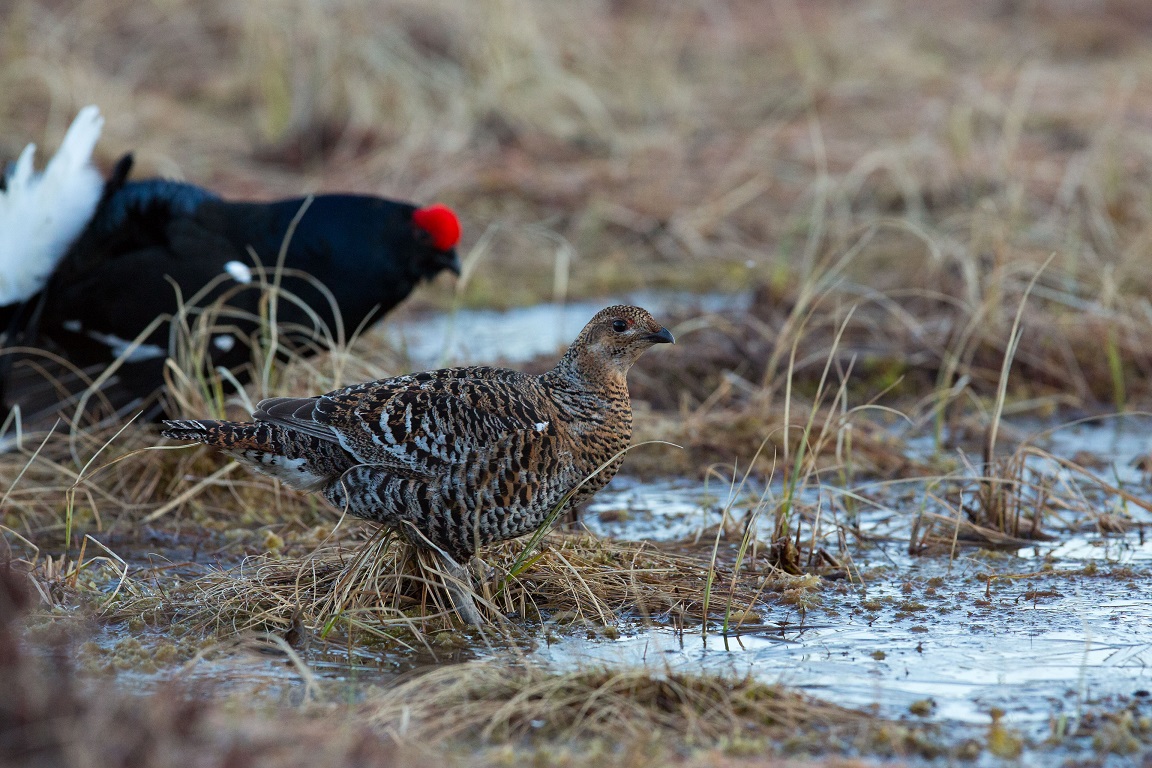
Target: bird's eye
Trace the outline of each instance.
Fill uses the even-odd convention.
[[[619,319],[613,320],[612,326],[613,330],[618,333],[622,333],[626,331],[629,327],[629,323],[625,320]]]

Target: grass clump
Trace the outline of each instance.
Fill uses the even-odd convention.
[[[802,731],[813,738],[813,751],[818,751],[816,736],[859,725],[869,717],[747,678],[738,679],[672,672],[654,673],[644,670],[585,670],[559,674],[531,666],[509,668],[503,664],[474,662],[425,673],[373,696],[366,708],[371,721],[405,740],[455,740],[484,743],[534,741],[569,742],[573,740],[608,739],[617,743],[648,743],[675,733],[680,744],[696,748],[760,739],[764,745]]]
[[[361,543],[328,545],[305,557],[253,557],[232,570],[214,570],[178,583],[166,569],[151,577],[139,573],[126,584],[125,597],[111,608],[111,618],[165,624],[175,620],[224,637],[257,630],[299,637],[302,633],[320,642],[395,642],[433,647],[432,635],[458,626],[450,600],[442,588],[447,578],[434,557],[379,529]],[[644,543],[618,542],[582,534],[552,533],[542,539],[539,551],[524,560],[523,543],[507,542],[486,549],[473,597],[497,635],[516,634],[514,626],[544,622],[615,635],[620,621],[649,621],[696,624],[721,620],[727,607],[755,617],[754,607],[764,599],[765,581],[736,579],[721,565],[710,610],[703,593],[716,563]]]

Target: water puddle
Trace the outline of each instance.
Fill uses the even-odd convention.
[[[984,727],[995,709],[1005,712],[1004,722],[1039,741],[1048,736],[1055,722],[1074,722],[1099,705],[1119,707],[1152,691],[1152,603],[1143,598],[1152,590],[1152,539],[1137,528],[1125,533],[1101,533],[1075,523],[1055,531],[1052,540],[994,552],[960,544],[951,554],[909,555],[908,541],[923,485],[862,485],[854,489],[875,503],[856,512],[854,525],[862,537],[846,536],[846,551],[829,535],[824,541],[833,554],[851,563],[851,578],[825,582],[805,609],[771,597],[756,610],[755,626],[736,627],[725,637],[717,626],[677,628],[624,623],[616,640],[563,631],[540,636],[526,659],[561,672],[596,666],[717,673],[786,684],[841,705],[868,709],[886,717],[909,718],[911,709],[960,727]],[[734,490],[724,483],[681,480],[644,481],[621,475],[602,491],[582,514],[583,525],[598,536],[658,542],[713,541],[722,522],[726,542],[741,536],[743,517],[756,510],[767,519],[784,492],[780,484]],[[1051,456],[1093,465],[1098,476],[1140,499],[1152,499],[1152,491],[1130,461],[1145,452],[1151,419],[1135,417],[1053,430],[1033,443]],[[308,655],[310,673],[349,687],[354,698],[357,684],[384,682],[418,664],[362,650],[359,660]],[[257,663],[233,665],[211,657],[189,674],[222,677],[251,685],[254,674],[273,694],[300,684],[299,674],[285,660],[269,661],[257,657]],[[1038,454],[1029,460],[1037,473],[1048,473],[1068,492],[1089,496],[1098,488],[1060,463]],[[808,505],[829,504],[829,489],[805,488],[797,498]],[[1132,520],[1152,522],[1145,508],[1129,504]],[[488,648],[481,656],[501,655],[505,650]],[[524,660],[524,650],[506,649],[512,656]],[[762,541],[770,526],[760,525]]]
[[[610,299],[561,303],[548,303],[503,311],[463,309],[453,313],[422,313],[399,316],[384,325],[383,332],[391,344],[406,351],[414,370],[452,365],[521,363],[542,355],[548,355],[563,351],[596,312],[611,304],[632,304],[646,308],[658,318],[664,313],[693,311],[700,314],[747,309],[751,301],[750,294],[701,294],[666,292],[637,292]]]
[[[1112,696],[1129,697],[1152,688],[1152,607],[1139,597],[1152,583],[1147,573],[1130,579],[1109,576],[1043,577],[993,587],[987,600],[984,587],[971,579],[980,566],[968,563],[943,576],[939,587],[924,586],[929,573],[945,574],[947,568],[930,565],[890,574],[891,578],[869,584],[866,592],[825,597],[820,608],[804,616],[787,609],[764,610],[763,621],[798,627],[778,632],[759,631],[731,637],[648,629],[614,642],[567,638],[539,652],[540,658],[561,669],[594,664],[641,665],[652,669],[703,670],[790,684],[841,705],[871,708],[888,717],[906,716],[912,703],[931,698],[935,717],[963,723],[987,723],[993,706],[1005,710],[1015,726],[1030,726],[1035,737],[1042,738],[1052,715],[1076,715],[1087,705]],[[901,580],[915,585],[905,593]]]
[[[676,480],[644,482],[625,476],[618,476],[588,504],[582,519],[583,525],[595,535],[630,541],[675,541],[694,537],[706,528],[722,523],[726,507],[731,517],[741,518],[748,504],[755,502],[749,492],[734,497],[728,488],[716,488],[694,481]]]
[[[987,724],[993,707],[1006,711],[1007,721],[1043,739],[1055,718],[1077,718],[1095,704],[1147,696],[1152,687],[1152,604],[1143,597],[1152,589],[1152,536],[1145,537],[1142,526],[1123,535],[1081,530],[1062,531],[1052,540],[996,554],[960,545],[953,556],[910,556],[906,545],[913,517],[907,486],[898,494],[856,489],[878,503],[858,514],[860,531],[882,534],[892,543],[850,545],[851,555],[865,582],[823,590],[819,606],[805,613],[770,604],[761,614],[763,625],[789,627],[782,631],[762,630],[730,636],[645,628],[616,641],[591,641],[577,637],[563,639],[538,653],[545,662],[564,669],[590,664],[641,665],[654,669],[707,670],[790,684],[839,704],[872,708],[889,717],[907,716],[911,704],[931,698],[933,717],[958,723]],[[721,521],[725,506],[736,520],[763,499],[781,498],[782,487],[747,492],[729,504],[728,489],[681,482],[642,483],[622,477],[604,490],[589,507],[586,525],[599,535],[668,541],[690,537]],[[1037,425],[1015,425],[1021,434],[1044,433],[1029,443],[1055,457],[1091,466],[1098,477],[1145,501],[1152,497],[1146,478],[1131,462],[1148,453],[1152,419],[1127,417],[1045,431]],[[1100,489],[1057,461],[1038,455],[1028,458],[1029,469],[1051,476],[1053,483],[1088,498]],[[1144,506],[1112,502],[1114,509],[1138,523],[1152,522]]]
[[[840,705],[868,709],[891,718],[909,718],[911,708],[960,727],[983,727],[994,709],[1004,710],[1006,723],[1041,741],[1056,721],[1075,721],[1098,705],[1119,706],[1152,690],[1152,603],[1143,598],[1152,590],[1152,540],[1138,526],[1125,533],[1102,533],[1070,520],[1047,541],[995,552],[959,544],[951,554],[909,555],[908,541],[924,481],[898,487],[864,484],[853,490],[875,502],[856,511],[844,551],[834,536],[824,536],[828,550],[851,563],[850,578],[825,582],[805,610],[772,597],[756,609],[755,626],[736,627],[725,637],[716,625],[681,629],[624,623],[616,640],[563,631],[538,636],[526,659],[559,671],[601,666],[718,673],[790,685]],[[621,475],[599,494],[582,515],[582,524],[597,535],[626,540],[705,543],[695,551],[709,550],[721,522],[724,542],[740,538],[743,518],[756,509],[766,522],[784,493],[780,484],[733,489],[724,483],[683,480],[644,481]],[[1130,461],[1146,452],[1151,418],[1134,417],[1049,431],[1033,444],[1054,457],[1093,465],[1095,474],[1141,500],[1152,499],[1152,491]],[[244,649],[241,653],[208,655],[183,674],[192,683],[211,680],[230,691],[250,689],[277,700],[300,696],[305,677],[284,658],[270,659]],[[425,663],[445,663],[445,659],[394,658],[363,647],[355,658],[326,656],[321,648],[306,654],[309,673],[349,689],[344,698],[355,698],[366,683],[382,684]],[[1087,497],[1099,490],[1065,465],[1039,454],[1028,459],[1036,473],[1049,473],[1065,491]],[[807,505],[829,505],[830,489],[804,488],[796,498]],[[524,649],[475,649],[461,658],[504,654],[524,661]],[[1130,503],[1124,510],[1136,522],[1152,522],[1145,508]],[[145,688],[160,677],[140,674],[128,679]],[[759,526],[762,542],[770,530],[767,522]]]

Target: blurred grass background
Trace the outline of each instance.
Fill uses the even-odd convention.
[[[725,290],[805,278],[823,257],[842,252],[869,226],[880,230],[851,268],[853,277],[874,288],[929,287],[958,274],[970,302],[990,287],[980,278],[1007,261],[1038,265],[1051,254],[1078,294],[1095,298],[1148,289],[1144,254],[1152,237],[1148,180],[1152,148],[1152,6],[1140,0],[727,1],[577,0],[560,4],[527,0],[252,0],[10,0],[0,6],[0,157],[12,159],[29,139],[51,152],[79,106],[97,102],[109,118],[97,153],[106,168],[125,150],[137,153],[139,174],[181,177],[236,197],[270,198],[323,190],[366,192],[456,205],[466,218],[466,247],[494,226],[493,247],[468,284],[467,304],[506,307],[551,297],[557,248],[575,247],[568,290],[587,297],[641,286]],[[451,289],[447,279],[438,293],[423,292],[417,300],[444,303]]]

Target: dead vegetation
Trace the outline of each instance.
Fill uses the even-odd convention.
[[[232,570],[214,570],[181,582],[167,569],[135,573],[105,610],[109,618],[163,625],[176,621],[211,635],[227,637],[255,631],[291,636],[296,643],[326,642],[338,648],[350,643],[371,642],[432,650],[443,642],[435,636],[461,626],[443,586],[451,577],[438,568],[436,559],[412,548],[385,531],[375,531],[364,541],[320,549],[303,558],[251,557]],[[759,619],[756,609],[768,593],[782,590],[789,577],[761,563],[738,579],[730,559],[692,555],[646,543],[616,542],[591,536],[555,533],[541,539],[538,550],[519,541],[489,547],[477,564],[473,596],[487,622],[476,631],[491,641],[514,640],[543,626],[618,636],[620,626],[651,622],[708,632],[733,616],[732,629]]]
[[[73,649],[65,621],[46,634],[45,657],[29,654],[21,641],[21,621],[34,600],[25,575],[6,558],[0,564],[0,757],[5,765],[42,766],[132,765],[154,768],[196,765],[296,766],[302,758],[340,766],[358,760],[387,761],[395,758],[396,748],[366,728],[348,723],[324,722],[284,711],[271,718],[249,711],[240,728],[232,717],[173,683],[157,694],[145,697],[129,696],[109,687],[97,692],[77,681]]]
[[[365,706],[369,721],[407,742],[462,740],[481,744],[533,742],[568,743],[591,740],[634,745],[634,749],[657,750],[659,738],[675,732],[689,745],[743,745],[751,750],[768,745],[768,739],[792,739],[798,734],[848,740],[868,721],[857,713],[804,698],[782,688],[761,684],[749,679],[728,679],[669,672],[591,670],[572,674],[554,674],[534,667],[511,668],[489,663],[470,663],[460,667],[431,671],[374,696]],[[454,715],[444,714],[450,706]]]
[[[930,482],[925,501],[910,534],[909,551],[914,554],[955,553],[960,545],[1012,549],[1038,542],[1058,540],[1062,534],[1079,531],[1091,531],[1103,535],[1124,533],[1142,527],[1132,517],[1132,508],[1152,512],[1150,501],[1071,459],[1062,458],[1026,444],[1008,456],[985,464],[982,472],[967,466],[963,477],[939,478]]]
[[[1147,251],[1152,235],[1148,10],[1137,0],[1090,3],[859,3],[738,0],[724,5],[484,0],[478,3],[263,0],[240,8],[223,0],[73,3],[20,0],[0,6],[0,158],[14,157],[30,137],[50,150],[79,105],[96,101],[108,117],[101,162],[135,149],[142,174],[179,175],[235,196],[267,197],[337,189],[449,202],[466,215],[465,277],[424,290],[408,308],[501,307],[648,287],[750,293],[748,309],[671,316],[679,344],[666,355],[646,357],[632,373],[638,440],[666,439],[684,449],[648,446],[628,456],[632,472],[711,478],[773,490],[690,540],[652,546],[555,533],[526,554],[522,540],[486,551],[476,597],[500,642],[524,627],[610,636],[621,619],[739,634],[783,603],[802,606],[831,580],[859,586],[851,548],[880,534],[860,529],[859,510],[892,504],[891,489],[904,488],[889,534],[916,554],[955,556],[960,546],[1015,547],[1089,527],[1104,535],[1134,528],[1128,506],[1149,507],[1100,468],[1047,455],[1010,434],[1013,418],[1148,409],[1152,404],[1152,316]],[[264,631],[286,642],[377,642],[428,650],[457,635],[435,572],[378,535],[365,537],[316,500],[235,470],[201,449],[155,451],[151,427],[115,421],[20,435],[21,450],[0,454],[0,534],[31,566],[41,601],[123,621],[178,622],[220,638]],[[524,757],[512,740],[539,739],[544,760],[653,766],[702,745],[733,754],[787,742],[789,729],[827,734],[858,716],[750,682],[600,670],[554,675],[519,661],[439,670],[378,695],[351,716],[419,750],[421,741],[483,744],[492,763]],[[236,395],[201,362],[210,314],[185,326],[170,373],[173,403],[186,415],[240,414],[263,395],[311,393],[404,370],[408,362],[377,335],[341,339],[337,353],[286,362],[254,338],[254,382]],[[211,740],[221,714],[190,715],[175,698],[107,710],[128,721],[147,708],[163,730],[189,720],[191,731],[148,752],[263,755],[266,722],[244,724],[260,738]],[[304,715],[282,747],[375,756],[392,754],[357,724],[330,732]],[[68,744],[108,725],[87,709]],[[589,740],[581,756],[548,750],[569,737]],[[909,452],[907,440],[928,435],[934,450]],[[904,749],[917,738],[894,728]]]
[[[32,602],[24,575],[7,560],[0,567],[0,746],[5,757],[25,766],[92,765],[176,766],[180,765],[297,766],[302,759],[335,766],[417,761],[452,750],[455,765],[490,765],[494,762],[562,759],[570,765],[658,766],[673,758],[704,766],[719,758],[738,761],[781,751],[807,756],[851,748],[934,756],[946,751],[930,726],[891,724],[755,680],[666,672],[592,670],[560,673],[498,661],[456,664],[427,670],[391,685],[371,688],[362,702],[342,702],[340,685],[314,679],[305,667],[305,700],[300,710],[278,710],[274,718],[248,708],[212,706],[206,696],[220,694],[209,686],[172,682],[144,697],[105,689],[101,694],[75,682],[71,647],[77,640],[57,628],[50,634],[50,659],[30,657],[19,643],[20,620]]]
[[[0,155],[14,158],[29,136],[51,146],[79,104],[96,100],[111,117],[100,149],[106,162],[135,149],[142,171],[180,175],[235,195],[288,195],[315,188],[388,193],[420,199],[440,197],[467,214],[467,243],[488,241],[466,301],[483,306],[520,304],[554,293],[593,295],[635,287],[738,288],[808,279],[875,230],[847,277],[870,290],[950,288],[974,312],[1014,275],[1032,272],[1052,253],[1074,284],[1054,283],[1056,290],[1108,311],[1149,286],[1140,258],[1149,227],[1147,134],[1142,111],[1150,96],[1137,41],[1148,16],[1138,0],[1117,0],[1055,12],[1050,3],[902,4],[738,0],[718,11],[694,4],[658,9],[649,3],[575,2],[559,7],[522,0],[486,0],[462,9],[450,2],[344,0],[322,10],[307,0],[264,0],[239,12],[222,0],[176,0],[161,11],[124,0],[69,5],[24,0],[4,6]],[[557,256],[576,265],[566,281],[555,280]],[[1099,44],[1067,47],[1091,28]]]

